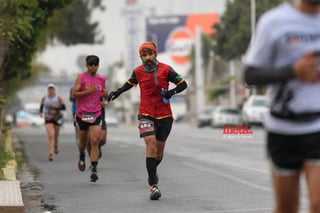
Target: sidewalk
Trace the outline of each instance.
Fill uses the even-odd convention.
[[[6,180],[2,181],[0,181],[0,213],[25,213],[25,210],[23,202],[20,184],[20,181],[17,181],[16,176],[17,168],[17,164],[14,158],[6,164],[5,168],[1,168],[4,176]],[[8,131],[5,137],[4,144],[4,148],[6,152],[10,152],[14,156],[14,152],[11,131]]]

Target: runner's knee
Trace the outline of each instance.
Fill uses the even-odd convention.
[[[149,139],[146,139],[145,143],[146,141],[147,156],[152,157],[156,157],[157,155],[157,148],[155,140],[152,140],[150,137]]]
[[[90,142],[91,146],[97,146],[99,143],[99,137],[93,135],[93,136],[90,137]]]

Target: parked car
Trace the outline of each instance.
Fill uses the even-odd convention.
[[[212,114],[211,125],[212,127],[231,126],[236,126],[241,124],[241,113],[239,109],[233,107],[223,106],[217,106]]]
[[[27,112],[36,116],[39,116],[40,112],[40,103],[39,103],[29,102],[31,103],[26,103],[24,106],[24,110]]]
[[[242,108],[242,112],[241,113],[243,124],[249,126],[253,124],[259,124],[259,125],[263,124],[263,121],[266,114],[269,110],[267,106],[266,105],[266,97],[263,95],[251,95],[244,104]]]
[[[21,110],[16,113],[16,126],[19,127],[23,127],[38,126],[43,126],[44,124],[44,119],[39,116],[39,112],[38,115],[31,114],[30,112],[23,110]]]
[[[200,128],[206,126],[210,126],[211,122],[212,114],[214,110],[214,106],[208,106],[203,110],[202,111],[198,116],[198,122],[197,126]]]

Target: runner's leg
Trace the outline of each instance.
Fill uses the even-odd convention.
[[[173,120],[172,118],[166,118],[157,121],[157,129],[156,133],[157,143],[156,142],[157,148],[157,156],[156,158],[157,162],[157,166],[160,164],[163,158],[166,141],[170,133],[172,128]]]
[[[106,144],[107,130],[105,129],[101,129],[100,135],[99,138],[99,146],[98,144],[99,150],[99,160],[102,156],[102,152],[101,147],[105,145]]]
[[[274,211],[274,213],[298,213],[299,205],[299,183],[300,173],[298,172],[290,175],[284,176],[279,175],[272,171],[272,175],[274,188],[276,200],[276,207]]]
[[[89,137],[89,142],[91,145],[90,157],[91,161],[91,165],[92,169],[90,179],[91,177],[91,182],[96,182],[94,181],[98,180],[97,172],[97,168],[99,156],[99,139],[101,128],[101,126],[99,125],[93,125],[89,127],[88,135]]]
[[[158,139],[156,144],[157,146],[157,155],[156,159],[157,163],[157,167],[159,165],[163,158],[165,145],[166,142],[164,141],[160,141]]]
[[[106,144],[107,130],[101,130],[99,138],[99,145],[103,146],[104,145]]]
[[[45,125],[47,134],[48,146],[49,156],[49,160],[52,160],[53,158],[53,144],[54,138],[53,134],[54,127],[52,123],[48,123],[46,124]]]
[[[54,125],[54,150],[55,154],[58,154],[59,152],[58,145],[60,130],[61,126],[57,125]]]
[[[79,152],[79,158],[78,167],[80,171],[84,171],[85,169],[85,152],[87,140],[87,131],[85,130],[80,130],[78,131],[79,135],[79,142],[78,146]]]
[[[90,153],[91,161],[95,161],[97,162],[99,158],[99,149],[98,147],[99,143],[99,139],[101,128],[99,125],[92,125],[94,126],[90,126],[89,129],[88,133],[90,145],[91,145],[91,151]]]
[[[309,194],[310,206],[310,213],[320,213],[320,190],[319,192],[320,186],[320,162],[315,163],[311,162],[309,163],[305,163],[304,167]]]
[[[157,184],[157,175],[156,177],[157,171],[157,140],[155,136],[156,135],[148,135],[150,136],[145,136],[144,139],[146,146],[146,165],[149,178],[148,177],[149,183],[150,186]]]

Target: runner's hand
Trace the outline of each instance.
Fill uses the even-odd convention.
[[[120,94],[120,93],[116,91],[112,91],[109,95],[107,100],[110,101],[112,101],[117,98]]]
[[[98,86],[95,84],[93,85],[91,85],[87,87],[87,91],[89,95],[90,94],[98,90]]]
[[[107,89],[103,89],[102,94],[103,97],[106,98],[108,97],[108,90]]]
[[[164,90],[164,93],[161,94],[167,99],[170,99],[175,93],[175,91],[173,90]]]
[[[294,70],[295,76],[301,80],[308,81],[313,81],[317,79],[318,75],[318,57],[314,54],[310,53],[297,60],[294,64],[293,68]]]

